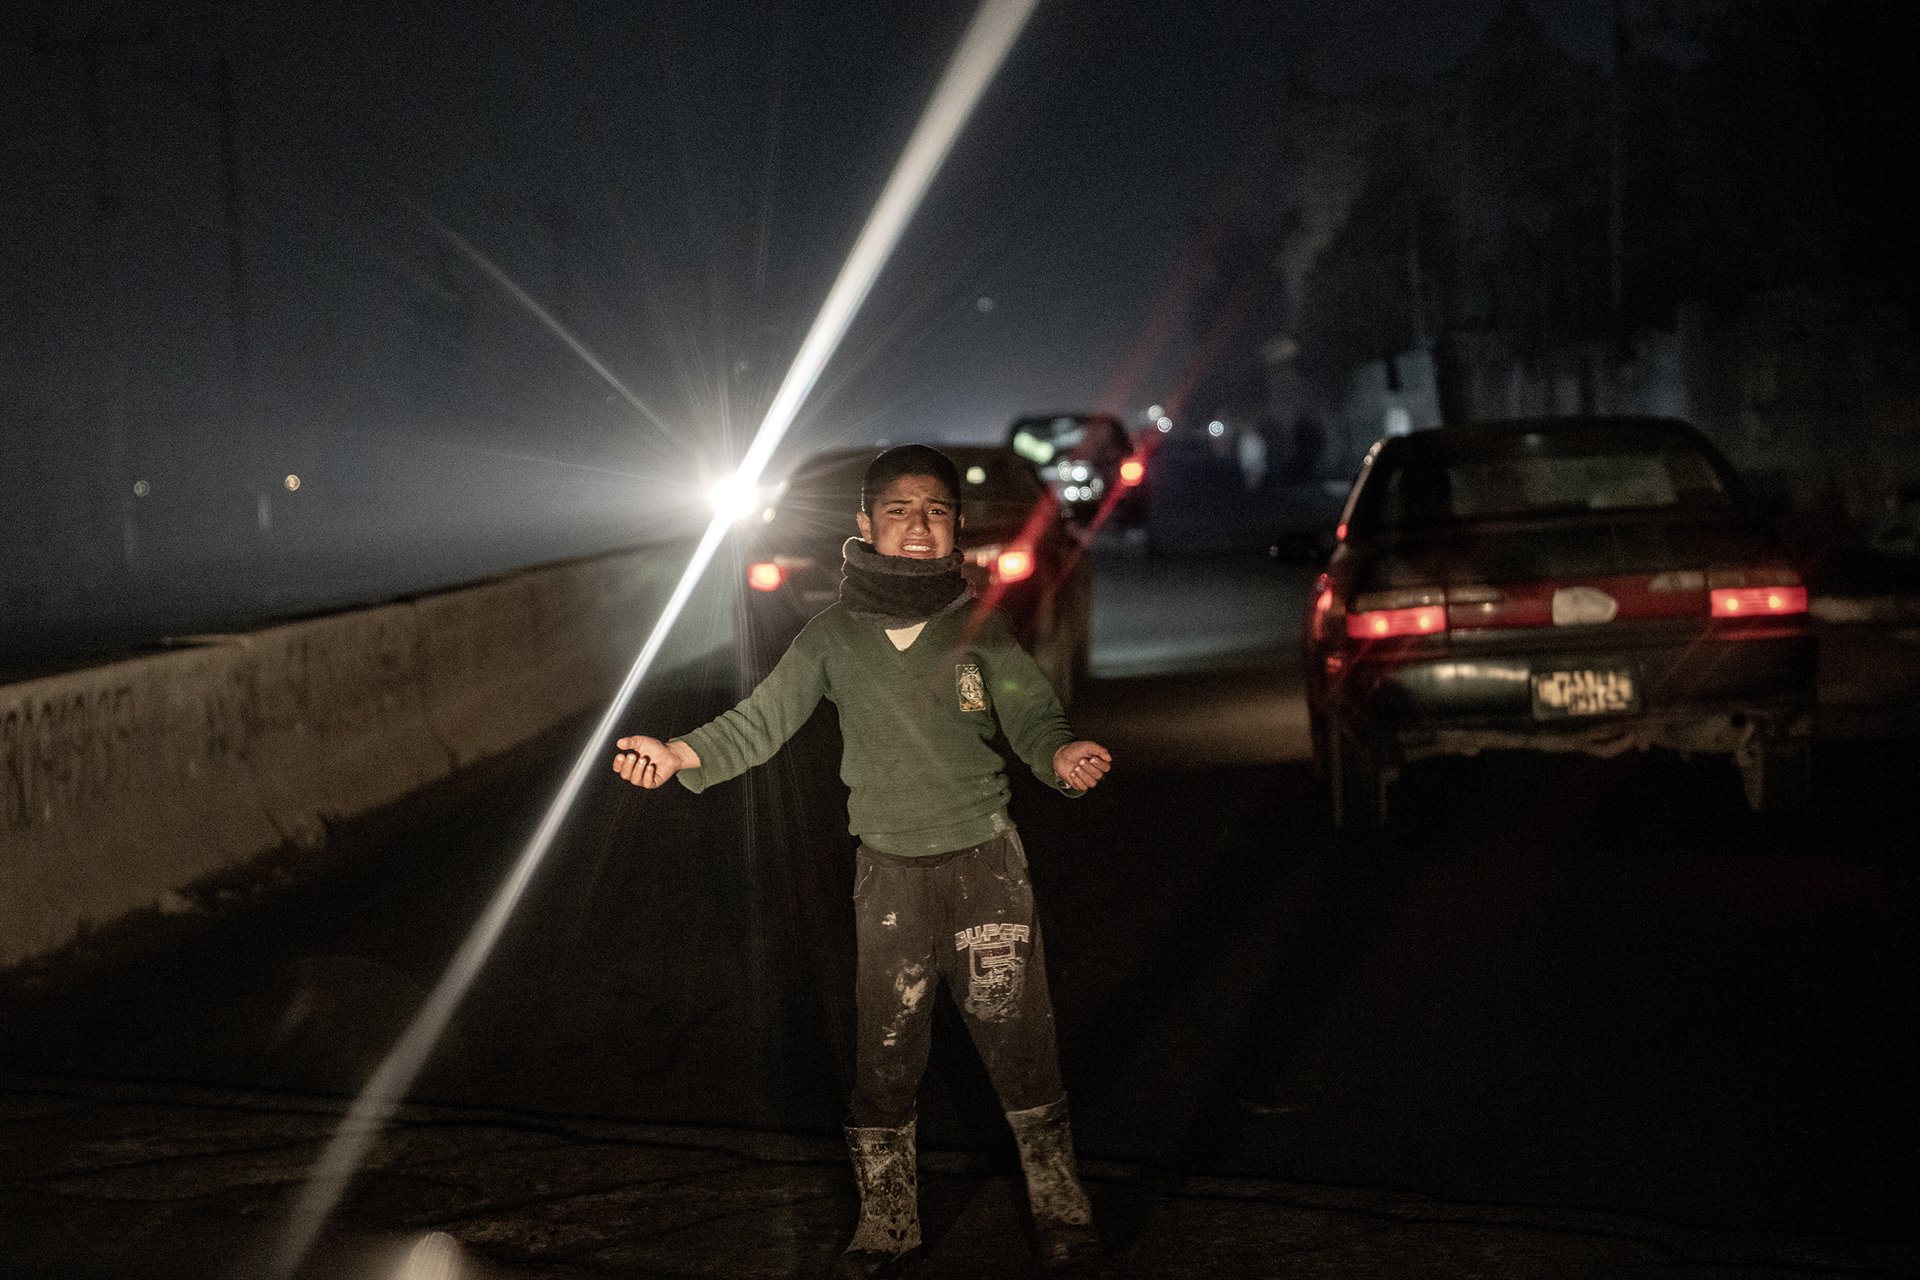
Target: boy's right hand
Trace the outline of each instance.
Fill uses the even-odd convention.
[[[634,785],[649,789],[657,788],[672,778],[681,768],[699,768],[699,760],[690,747],[681,741],[664,742],[642,734],[618,739],[615,746],[620,750],[613,762],[614,771]]]

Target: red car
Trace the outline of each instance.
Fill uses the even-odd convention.
[[[1494,422],[1433,430],[1378,442],[1363,462],[1304,626],[1305,673],[1316,762],[1329,787],[1336,828],[1364,832],[1385,824],[1391,784],[1403,766],[1425,758],[1506,749],[1612,754],[1653,747],[1730,757],[1740,771],[1748,803],[1756,812],[1800,807],[1808,797],[1815,708],[1815,651],[1805,588],[1777,542],[1756,519],[1731,467],[1691,425],[1668,419],[1583,417]]]

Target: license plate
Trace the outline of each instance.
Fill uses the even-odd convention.
[[[1638,689],[1633,673],[1625,670],[1568,670],[1533,674],[1532,680],[1533,713],[1538,719],[1631,712],[1638,708]]]

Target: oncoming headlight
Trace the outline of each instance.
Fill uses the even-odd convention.
[[[709,500],[716,514],[730,521],[741,521],[759,512],[763,505],[761,491],[737,473],[732,473],[713,484],[709,490]]]

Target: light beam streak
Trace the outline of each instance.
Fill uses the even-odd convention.
[[[406,1095],[490,953],[590,775],[604,773],[619,720],[730,529],[724,516],[713,518],[636,659],[555,796],[532,838],[398,1043],[378,1067],[323,1150],[294,1207],[275,1257],[273,1277],[289,1280],[301,1266],[370,1147]],[[856,314],[964,124],[1030,16],[1038,0],[985,0],[972,22],[783,381],[740,466],[741,483],[756,483]],[[501,273],[495,276],[597,369],[600,365]]]
[[[673,431],[666,421],[644,402],[557,319],[528,294],[490,258],[458,233],[430,214],[425,217],[442,236],[527,310],[619,394],[632,408],[656,427],[672,435]]]

